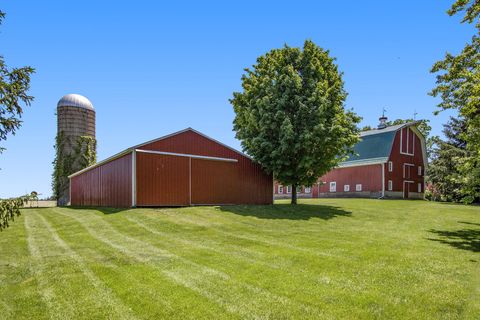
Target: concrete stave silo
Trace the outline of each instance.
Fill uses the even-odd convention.
[[[60,99],[57,105],[57,125],[56,158],[54,164],[54,178],[53,186],[58,205],[67,205],[70,200],[68,175],[72,173],[80,170],[94,163],[96,159],[95,120],[96,115],[93,105],[86,97],[76,94],[67,94]]]

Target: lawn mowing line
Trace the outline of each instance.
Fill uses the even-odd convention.
[[[129,221],[137,225],[143,229],[153,234],[157,235],[170,241],[178,242],[184,244],[201,249],[207,250],[231,257],[232,257],[233,251],[227,252],[223,251],[211,246],[200,244],[190,240],[182,239],[178,239],[173,237],[169,237],[166,233],[156,230],[146,225],[142,221],[136,220],[139,218],[124,217]],[[239,255],[235,255],[234,257],[240,260],[243,260],[249,263],[253,264],[257,264],[275,269],[279,269],[279,266],[274,265],[262,262],[254,259]]]
[[[175,259],[182,262],[207,271],[199,273],[196,279],[208,284],[206,276],[211,276],[219,278],[222,282],[228,281],[237,286],[242,287],[250,292],[248,299],[262,295],[265,300],[265,303],[275,301],[283,305],[287,304],[299,308],[303,311],[307,311],[312,314],[321,312],[321,310],[312,306],[300,302],[292,301],[290,298],[272,293],[267,290],[235,280],[225,273],[194,262],[174,254],[170,253],[170,258]],[[226,291],[224,295],[217,295],[217,298],[211,299],[216,295],[202,289],[193,280],[194,274],[190,269],[181,279],[176,273],[172,272],[153,264],[161,272],[174,281],[202,295],[208,299],[224,307],[229,311],[234,309],[225,302],[225,295],[232,294],[231,290]],[[110,235],[113,233],[130,241],[139,243],[143,249],[148,248],[150,252],[154,253],[159,252],[170,252],[159,248],[147,242],[132,238],[123,234],[103,219],[93,213],[89,217],[104,225],[103,231],[109,229]],[[70,215],[58,210],[58,213],[76,220],[94,237],[103,242],[112,246],[113,242],[100,235],[75,214]],[[156,262],[149,259],[141,259],[136,250],[124,248],[123,253],[142,262]],[[243,317],[251,318],[253,313],[257,312],[256,308],[246,312],[245,306],[234,310]],[[186,278],[190,276],[190,281]]]
[[[43,258],[33,236],[34,231],[33,230],[35,227],[32,226],[30,220],[30,214],[24,214],[24,222],[25,228],[27,235],[27,239],[29,251],[33,261],[37,265],[34,267],[30,265],[31,272],[37,280],[38,286],[42,300],[46,303],[49,314],[51,319],[57,318],[62,319],[68,318],[66,314],[64,314],[65,309],[59,307],[55,302],[55,295],[52,289],[48,287],[48,284],[45,280],[44,275],[45,269],[43,264],[39,263]],[[69,305],[64,308],[67,308],[70,315],[74,314],[73,307]]]
[[[100,304],[109,306],[113,312],[113,316],[117,319],[137,319],[132,313],[112,291],[112,290],[105,285],[93,272],[86,264],[83,258],[72,249],[58,234],[46,219],[41,215],[35,213],[43,223],[56,243],[67,253],[70,258],[76,262],[76,265],[92,284],[98,292],[95,300],[101,300]]]
[[[227,245],[235,250],[239,250],[246,253],[254,255],[259,258],[263,258],[265,255],[265,253],[256,251],[233,244],[227,244]],[[149,216],[143,214],[141,215],[135,214],[136,219],[134,220],[139,221],[146,222],[150,223],[150,222],[155,224],[159,222],[159,220],[156,215],[153,219]],[[176,235],[175,233],[160,231],[156,231],[166,235],[164,236]],[[180,224],[168,222],[170,223],[168,224],[175,227],[179,225]],[[218,245],[218,241],[212,240],[210,240],[210,243],[214,242],[214,245]],[[195,241],[187,240],[184,241],[191,241],[192,243],[196,243]],[[125,217],[128,219],[128,216]],[[226,245],[224,244],[222,243],[222,245]]]
[[[89,218],[93,218],[100,223],[104,225],[105,229],[103,229],[104,233],[107,229],[110,233],[109,235],[115,234],[117,237],[124,238],[126,242],[135,243],[142,249],[148,248],[154,254],[167,258],[176,259],[186,264],[189,264],[198,268],[202,268],[207,273],[219,276],[225,279],[229,277],[224,273],[219,271],[196,263],[187,259],[174,254],[167,250],[159,248],[151,244],[144,241],[133,238],[120,232],[110,224],[103,219],[94,214],[89,216]],[[118,250],[122,252],[122,250],[129,250],[122,246],[114,243],[110,240],[101,236],[76,215],[70,215],[63,212],[59,211],[60,214],[74,219],[81,223],[93,236],[93,233],[97,235],[101,241],[106,243]],[[141,262],[150,262],[150,257],[145,258],[139,255],[137,260]]]
[[[290,249],[290,250],[306,252],[316,256],[325,257],[325,256],[330,257],[345,259],[349,260],[349,257],[343,257],[338,255],[315,251],[316,250],[291,245],[281,242],[266,239],[255,236],[250,233],[248,236],[240,235],[236,233],[231,232],[222,230],[214,227],[210,227],[210,230],[212,230],[230,237],[242,239],[256,242],[260,242],[268,245],[277,247]],[[173,220],[167,218],[166,220],[173,224],[182,225],[176,221],[171,221]],[[246,232],[242,230],[243,233],[248,233]],[[186,222],[184,219],[181,221]],[[161,215],[158,216],[163,217]]]
[[[137,215],[134,217],[125,216],[124,218],[133,223],[136,224],[143,229],[153,234],[158,235],[170,241],[185,243],[192,246],[213,251],[232,258],[231,252],[230,254],[223,251],[210,246],[200,245],[193,241],[180,239],[177,239],[171,234],[165,232],[159,231],[149,226],[142,222],[148,220],[155,220],[144,216],[142,218]],[[259,261],[254,259],[250,259],[240,256],[236,256],[234,258],[243,259],[249,262],[253,265],[257,265],[265,267],[269,267],[276,270],[283,272],[287,275],[293,277],[300,277],[306,280],[311,282],[313,281],[318,282],[318,274],[303,274],[293,273],[288,267],[284,267],[277,265],[274,266],[270,264]],[[252,290],[256,289],[258,287],[252,287]]]
[[[96,250],[100,244],[105,245],[109,250],[101,254],[101,258],[110,259],[112,258],[112,255],[118,258],[114,251],[110,249],[116,249],[112,245],[105,242],[96,237],[92,237],[92,234],[85,227],[82,223],[68,216],[68,221],[72,221],[72,223],[77,224],[79,228],[83,229],[86,232],[83,234],[90,236],[92,240],[97,241],[99,243],[92,242],[91,246],[93,246]],[[156,303],[160,305],[165,309],[170,311],[172,313],[176,312],[174,308],[170,302],[164,299],[160,299],[158,294],[159,292],[158,290],[148,287],[142,287],[141,298],[148,297],[155,300]],[[121,274],[121,281],[135,285],[142,285],[142,282],[137,278],[131,275],[128,271],[127,274]],[[124,257],[128,257],[128,261],[127,264],[130,264],[134,262],[139,262],[139,259],[134,258],[130,255],[130,251],[127,253],[120,251],[120,252]],[[53,219],[63,219],[63,221],[61,222],[56,221],[56,224],[62,226],[62,222],[66,221],[61,214],[55,214]],[[116,264],[110,264],[106,266],[108,266],[115,270],[121,267],[120,265]],[[69,223],[68,229],[71,230],[78,227],[77,226],[73,227]],[[78,235],[81,232],[77,231],[74,235]],[[95,260],[99,258],[99,256],[95,256]],[[73,239],[72,241],[77,241]]]

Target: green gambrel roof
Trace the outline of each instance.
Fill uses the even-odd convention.
[[[348,165],[357,162],[372,161],[377,161],[382,162],[386,161],[390,154],[394,140],[396,132],[404,127],[411,126],[418,122],[411,122],[403,124],[391,126],[383,129],[377,129],[361,132],[360,137],[361,140],[354,146],[354,155],[352,155],[345,161],[340,164],[342,165]]]
[[[382,133],[369,135],[361,137],[361,141],[354,146],[354,150],[355,154],[350,156],[345,162],[364,160],[369,159],[389,157],[396,132],[392,131]]]

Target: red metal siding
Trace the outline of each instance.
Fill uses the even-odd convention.
[[[344,192],[344,185],[350,185],[350,193],[354,193],[355,191],[356,184],[362,184],[362,192],[381,192],[382,188],[381,180],[382,181],[381,164],[377,164],[373,165],[357,166],[353,167],[339,168],[334,169],[319,179],[319,181],[326,183],[320,186],[320,193],[330,193],[329,188],[330,182],[336,182],[336,192]]]
[[[231,162],[212,161],[199,159],[192,159],[192,181],[192,204],[231,204],[240,203],[237,199],[236,193],[243,191],[238,189],[237,184],[238,176],[237,163]]]
[[[132,181],[131,182],[132,173],[132,162],[131,153],[124,156],[94,168],[79,175],[72,177],[70,182],[71,194],[71,205],[76,206],[98,206],[121,207],[131,207]]]
[[[425,172],[423,155],[420,138],[409,128],[404,128],[402,132],[398,131],[395,137],[390,156],[388,160],[392,162],[393,172],[388,172],[388,162],[385,168],[385,188],[388,192],[388,180],[392,181],[393,191],[402,193],[404,180],[414,181],[410,188],[410,192],[418,192],[418,183],[421,183],[422,192],[424,192],[424,172]],[[407,149],[405,140],[401,143],[401,138],[406,140],[406,129],[410,131],[408,134],[409,140],[409,154],[413,151],[413,155],[402,154],[400,151],[401,146],[404,153]],[[414,165],[410,169],[410,177],[404,177],[404,165],[405,163]],[[421,175],[418,175],[418,166],[422,167]]]
[[[191,130],[188,130],[136,148],[146,150],[234,159],[238,162],[229,162],[198,159],[183,156],[165,155],[140,152],[136,152],[136,186],[135,190],[136,204],[140,206],[181,206],[193,204],[271,204],[273,200],[273,181],[272,176],[265,173],[260,166],[248,158],[235,151]],[[72,204],[77,205],[126,207],[132,206],[132,162],[131,153],[120,158],[91,169],[71,178]]]
[[[189,205],[189,158],[145,153],[136,153],[136,194],[138,206],[184,206]]]
[[[214,157],[237,159],[237,163],[229,163],[218,161],[192,159],[192,204],[271,204],[273,200],[273,181],[272,176],[265,173],[260,166],[248,158],[229,148],[207,138],[193,131],[186,131],[139,147],[139,149]],[[140,190],[137,190],[137,196],[140,197]]]

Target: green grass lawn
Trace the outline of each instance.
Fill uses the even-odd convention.
[[[57,319],[146,318],[191,319],[234,318],[287,319],[292,318],[353,319],[480,319],[480,207],[474,207],[414,201],[393,201],[349,199],[305,200],[295,208],[282,201],[273,206],[198,207],[171,209],[74,209],[60,208],[26,209],[10,228],[0,234],[0,318],[23,319]]]

